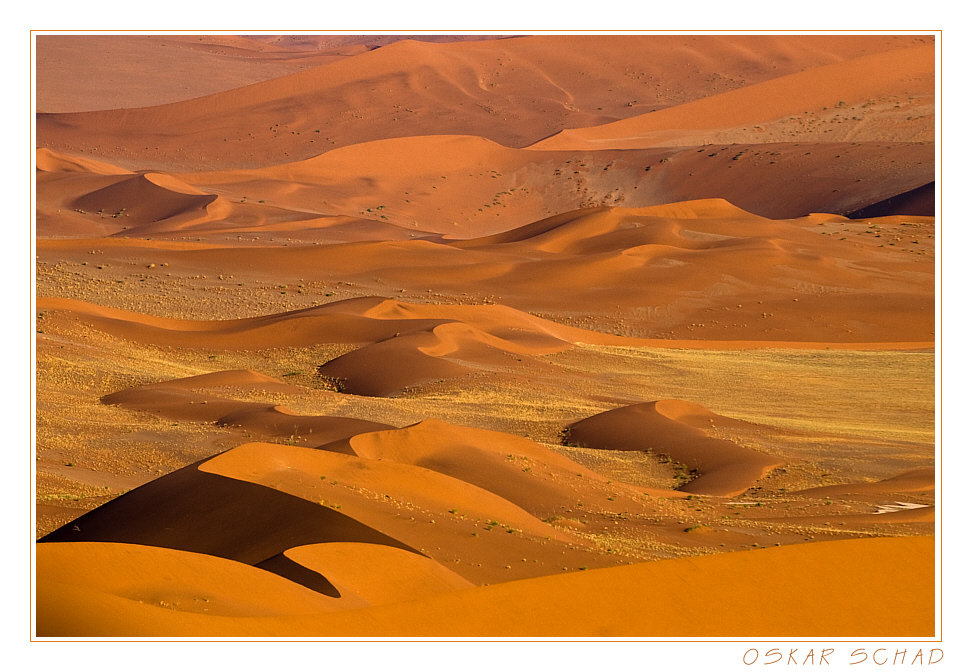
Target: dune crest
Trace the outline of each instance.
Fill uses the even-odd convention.
[[[751,424],[720,416],[699,405],[679,400],[664,400],[623,407],[602,413],[568,425],[567,441],[585,447],[609,450],[641,450],[664,455],[683,465],[694,478],[679,488],[683,491],[696,494],[734,496],[745,492],[770,470],[786,463],[783,458],[742,447],[723,439],[711,438],[699,427],[745,425]]]
[[[844,107],[891,95],[906,99],[921,95],[927,99],[934,95],[934,89],[927,84],[934,81],[934,45],[928,45],[869,55],[785,76],[666,109],[591,128],[565,130],[530,147],[541,150],[577,151],[596,149],[626,149],[703,144],[707,133],[716,133],[715,142],[730,142],[723,129],[762,124],[797,115],[803,116],[809,110],[819,113],[835,106]],[[754,134],[739,132],[740,140],[749,141]]]

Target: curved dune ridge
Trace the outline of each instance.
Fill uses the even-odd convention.
[[[503,497],[540,518],[559,512],[559,506],[575,497],[572,481],[588,479],[604,483],[607,479],[561,455],[528,439],[504,433],[456,426],[437,420],[426,420],[406,428],[361,434],[339,442],[338,446],[349,446],[355,455],[365,458],[419,466],[468,482]]]
[[[855,59],[781,77],[674,107],[591,128],[566,130],[532,145],[532,149],[581,151],[597,148],[630,149],[671,145],[702,144],[698,136],[710,132],[721,132],[717,141],[726,142],[725,129],[755,125],[836,106],[844,107],[895,93],[903,99],[934,96],[935,51],[934,44],[917,47],[867,55]]]
[[[436,380],[463,376],[482,366],[511,366],[526,357],[559,352],[578,342],[627,346],[638,341],[553,323],[504,306],[421,305],[367,296],[278,315],[227,321],[189,321],[160,318],[64,299],[39,299],[38,309],[64,311],[104,332],[138,342],[169,346],[245,350],[264,348],[304,346],[320,343],[362,343],[366,346],[319,366],[320,375],[338,381],[341,389],[349,393],[373,396],[390,396],[405,388]],[[192,398],[164,383],[130,390],[106,397],[104,402],[142,408],[165,407],[170,416],[178,407],[181,414],[217,421],[238,410],[266,411],[270,408],[242,402],[219,402],[215,399],[198,399],[213,405],[186,407]],[[203,387],[215,384],[202,379],[193,381]],[[297,418],[285,418],[282,423],[298,422]]]
[[[509,146],[525,146],[562,129],[600,124],[840,61],[895,50],[922,40],[909,36],[861,36],[852,41],[835,36],[738,36],[522,36],[500,41],[433,44],[404,40],[354,57],[232,90],[157,107],[72,114],[38,114],[37,127],[45,145],[59,151],[71,146],[93,152],[162,164],[204,162],[224,168],[279,163],[286,154],[306,158],[327,149],[384,138],[442,133],[480,135]],[[611,82],[612,95],[604,96],[602,87],[590,82]],[[721,76],[714,80],[701,74],[717,67]],[[191,133],[194,142],[188,147],[180,140]]]
[[[609,450],[647,450],[666,455],[676,462],[684,464],[695,477],[679,489],[685,492],[708,495],[731,496],[742,494],[771,469],[786,464],[782,458],[739,446],[727,440],[711,438],[700,428],[738,425],[753,426],[749,423],[717,415],[700,405],[679,400],[663,400],[628,406],[604,412],[569,425],[568,441],[581,446]]]
[[[418,288],[437,286],[443,291],[503,296],[503,302],[523,311],[579,310],[603,312],[611,307],[651,311],[650,335],[717,341],[798,341],[821,343],[932,342],[934,309],[929,293],[934,286],[933,257],[925,256],[930,222],[897,216],[856,224],[842,217],[818,215],[792,220],[772,220],[753,215],[719,198],[640,208],[585,209],[556,216],[494,236],[462,241],[392,241],[338,245],[265,248],[261,253],[261,272],[286,278],[299,265],[303,277],[326,279],[349,276]],[[305,345],[315,342],[375,342],[420,329],[390,320],[368,322],[353,303],[338,303],[251,322],[180,324],[164,322],[166,331],[148,328],[147,321],[162,326],[155,318],[134,318],[127,337],[162,344],[183,342],[186,329],[196,331],[193,341],[201,347],[233,348],[234,333],[249,330],[254,348],[278,343]],[[250,269],[249,251],[225,247],[169,253],[174,263],[215,265],[231,273]],[[437,335],[413,339],[417,348],[437,350],[436,338],[457,336],[441,329]],[[589,332],[572,332],[563,340],[582,341],[596,337]],[[476,327],[472,314],[485,315],[469,310],[456,319]],[[543,329],[557,337],[567,334],[546,324]],[[415,354],[415,366],[432,364]],[[103,314],[92,322],[108,327]]]
[[[239,401],[203,392],[225,389],[229,391],[255,391],[282,394],[302,394],[305,390],[252,371],[223,371],[139,386],[112,393],[101,398],[102,403],[150,413],[169,419],[211,423],[240,428],[264,437],[287,437],[309,445],[322,445],[360,433],[393,428],[383,423],[352,418],[331,416],[301,416],[284,407],[268,403]]]
[[[845,540],[640,564],[447,592],[420,600],[310,616],[225,617],[138,603],[111,586],[85,588],[71,583],[71,571],[52,561],[86,556],[74,548],[52,549],[64,553],[56,558],[42,544],[37,553],[54,578],[67,578],[64,584],[41,582],[38,592],[38,633],[42,636],[334,636],[654,637],[927,637],[935,634],[935,549],[932,537]],[[119,568],[124,573],[139,571],[128,562]],[[158,585],[154,576],[146,583]],[[113,549],[107,557],[119,557]]]
[[[161,230],[176,230],[216,218],[228,212],[228,207],[219,196],[202,192],[172,176],[154,173],[145,173],[119,180],[76,199],[71,205],[82,210],[123,218],[128,234],[138,233],[145,234]]]
[[[862,499],[866,501],[880,501],[885,499],[884,495],[921,492],[934,494],[936,490],[935,467],[931,466],[906,471],[890,478],[877,481],[849,483],[841,485],[824,486],[797,491],[793,494],[817,497],[839,497],[847,499]]]
[[[421,510],[444,514],[453,509],[472,519],[495,519],[524,533],[538,537],[565,538],[560,532],[541,522],[529,512],[497,494],[477,485],[462,472],[447,474],[433,468],[400,461],[360,456],[331,445],[318,450],[296,446],[283,446],[272,444],[245,444],[211,459],[200,467],[203,471],[281,490],[312,501],[326,495],[329,501],[348,495],[327,485],[330,481],[351,482],[370,492],[379,492],[383,495],[377,503],[344,498],[341,510],[369,525],[403,538],[416,535],[416,531],[380,514],[379,509],[390,504],[406,501]],[[460,454],[464,448],[460,445],[451,449]],[[491,465],[482,465],[481,471],[489,471]],[[514,439],[506,434],[503,439]]]
[[[49,150],[38,146],[35,153],[36,170],[46,173],[89,173],[107,175],[132,175],[131,171],[119,167],[112,164],[83,157],[71,156]]]
[[[352,541],[390,545],[410,551],[414,549],[335,510],[276,490],[204,471],[196,464],[168,474],[127,493],[41,538],[39,542],[110,542],[145,545],[210,555],[261,567],[324,594],[339,597],[338,593],[326,579],[281,555],[294,546],[334,541]]]

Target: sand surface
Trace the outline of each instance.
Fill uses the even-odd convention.
[[[935,44],[925,36],[352,36],[46,35],[37,41],[36,248],[36,634],[40,637],[926,637],[935,635],[935,357],[936,327]]]

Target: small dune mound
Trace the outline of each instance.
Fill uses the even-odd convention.
[[[715,414],[699,405],[677,400],[663,400],[613,409],[569,425],[569,442],[594,449],[652,451],[684,465],[696,477],[678,489],[689,493],[724,496],[734,496],[744,492],[771,469],[785,463],[780,458],[743,447],[726,440],[711,438],[699,427],[714,426],[752,425]]]
[[[46,148],[36,148],[36,170],[47,173],[89,173],[103,175],[131,175],[131,172],[111,164],[83,157],[77,157],[52,151]]]
[[[365,420],[336,416],[302,416],[276,404],[235,400],[206,393],[219,390],[256,391],[280,394],[301,394],[307,391],[299,387],[283,383],[271,377],[247,370],[217,372],[129,388],[102,397],[102,403],[154,414],[160,417],[176,420],[213,423],[221,426],[238,427],[262,437],[288,437],[310,445],[323,445],[364,432],[392,429],[391,425]]]
[[[329,543],[309,545],[290,549],[284,554],[297,563],[327,577],[343,597],[354,596],[367,606],[371,606],[416,600],[461,589],[472,588],[474,584],[429,558],[392,547],[373,544],[349,543]]]
[[[218,199],[216,195],[204,193],[170,176],[152,173],[147,173],[121,179],[73,200],[72,207],[119,219],[128,227],[140,227],[168,220],[168,224],[174,224],[177,217],[181,224],[195,223],[209,215],[208,207]]]
[[[103,593],[141,604],[180,612],[229,617],[279,616],[317,613],[334,609],[333,600],[274,574],[243,563],[203,554],[157,547],[124,543],[75,542],[37,545],[37,572],[45,595],[55,595],[58,588],[71,586],[95,593]],[[50,608],[43,608],[42,623],[52,616]],[[45,628],[56,629],[56,623],[45,623]],[[45,636],[57,636],[52,632]]]
[[[930,466],[906,471],[890,478],[872,482],[860,482],[806,489],[793,493],[800,495],[816,497],[838,497],[868,501],[885,501],[888,495],[911,493],[917,493],[934,494],[936,490],[935,475],[935,466]]]

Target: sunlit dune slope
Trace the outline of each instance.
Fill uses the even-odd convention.
[[[876,499],[884,499],[886,495],[917,492],[928,493],[934,493],[936,489],[935,478],[935,467],[925,467],[911,470],[887,479],[871,482],[862,482],[813,488],[795,492],[794,494],[817,497],[837,497],[872,501]]]
[[[560,505],[577,497],[577,480],[603,482],[607,479],[561,455],[528,439],[509,434],[456,426],[437,420],[426,420],[415,425],[401,429],[361,434],[340,442],[340,446],[349,445],[354,454],[369,459],[421,466],[467,482],[499,495],[542,519],[557,512]]]
[[[742,494],[771,469],[786,463],[781,457],[745,448],[727,440],[709,437],[701,428],[749,424],[720,416],[699,405],[677,400],[664,400],[618,408],[574,423],[569,426],[568,441],[584,447],[611,450],[640,450],[665,455],[676,462],[684,464],[694,478],[680,488],[686,492],[709,495],[732,496]]]
[[[617,149],[695,145],[710,143],[752,142],[763,130],[761,125],[782,120],[823,114],[833,108],[844,108],[891,97],[897,105],[881,113],[886,117],[900,117],[897,127],[886,118],[874,123],[874,130],[856,116],[851,120],[854,130],[839,129],[832,140],[934,140],[934,124],[931,118],[914,128],[915,124],[902,123],[909,113],[900,111],[902,102],[907,107],[919,96],[927,106],[934,98],[935,48],[929,45],[874,54],[789,75],[662,110],[591,128],[567,130],[533,145],[534,149],[580,151],[606,148]]]
[[[934,635],[934,539],[926,537],[865,539],[819,543],[651,563],[547,577],[447,593],[423,600],[313,616],[232,618],[185,613],[143,604],[102,591],[44,589],[39,596],[40,635],[134,636],[418,636],[719,637],[925,637]]]

